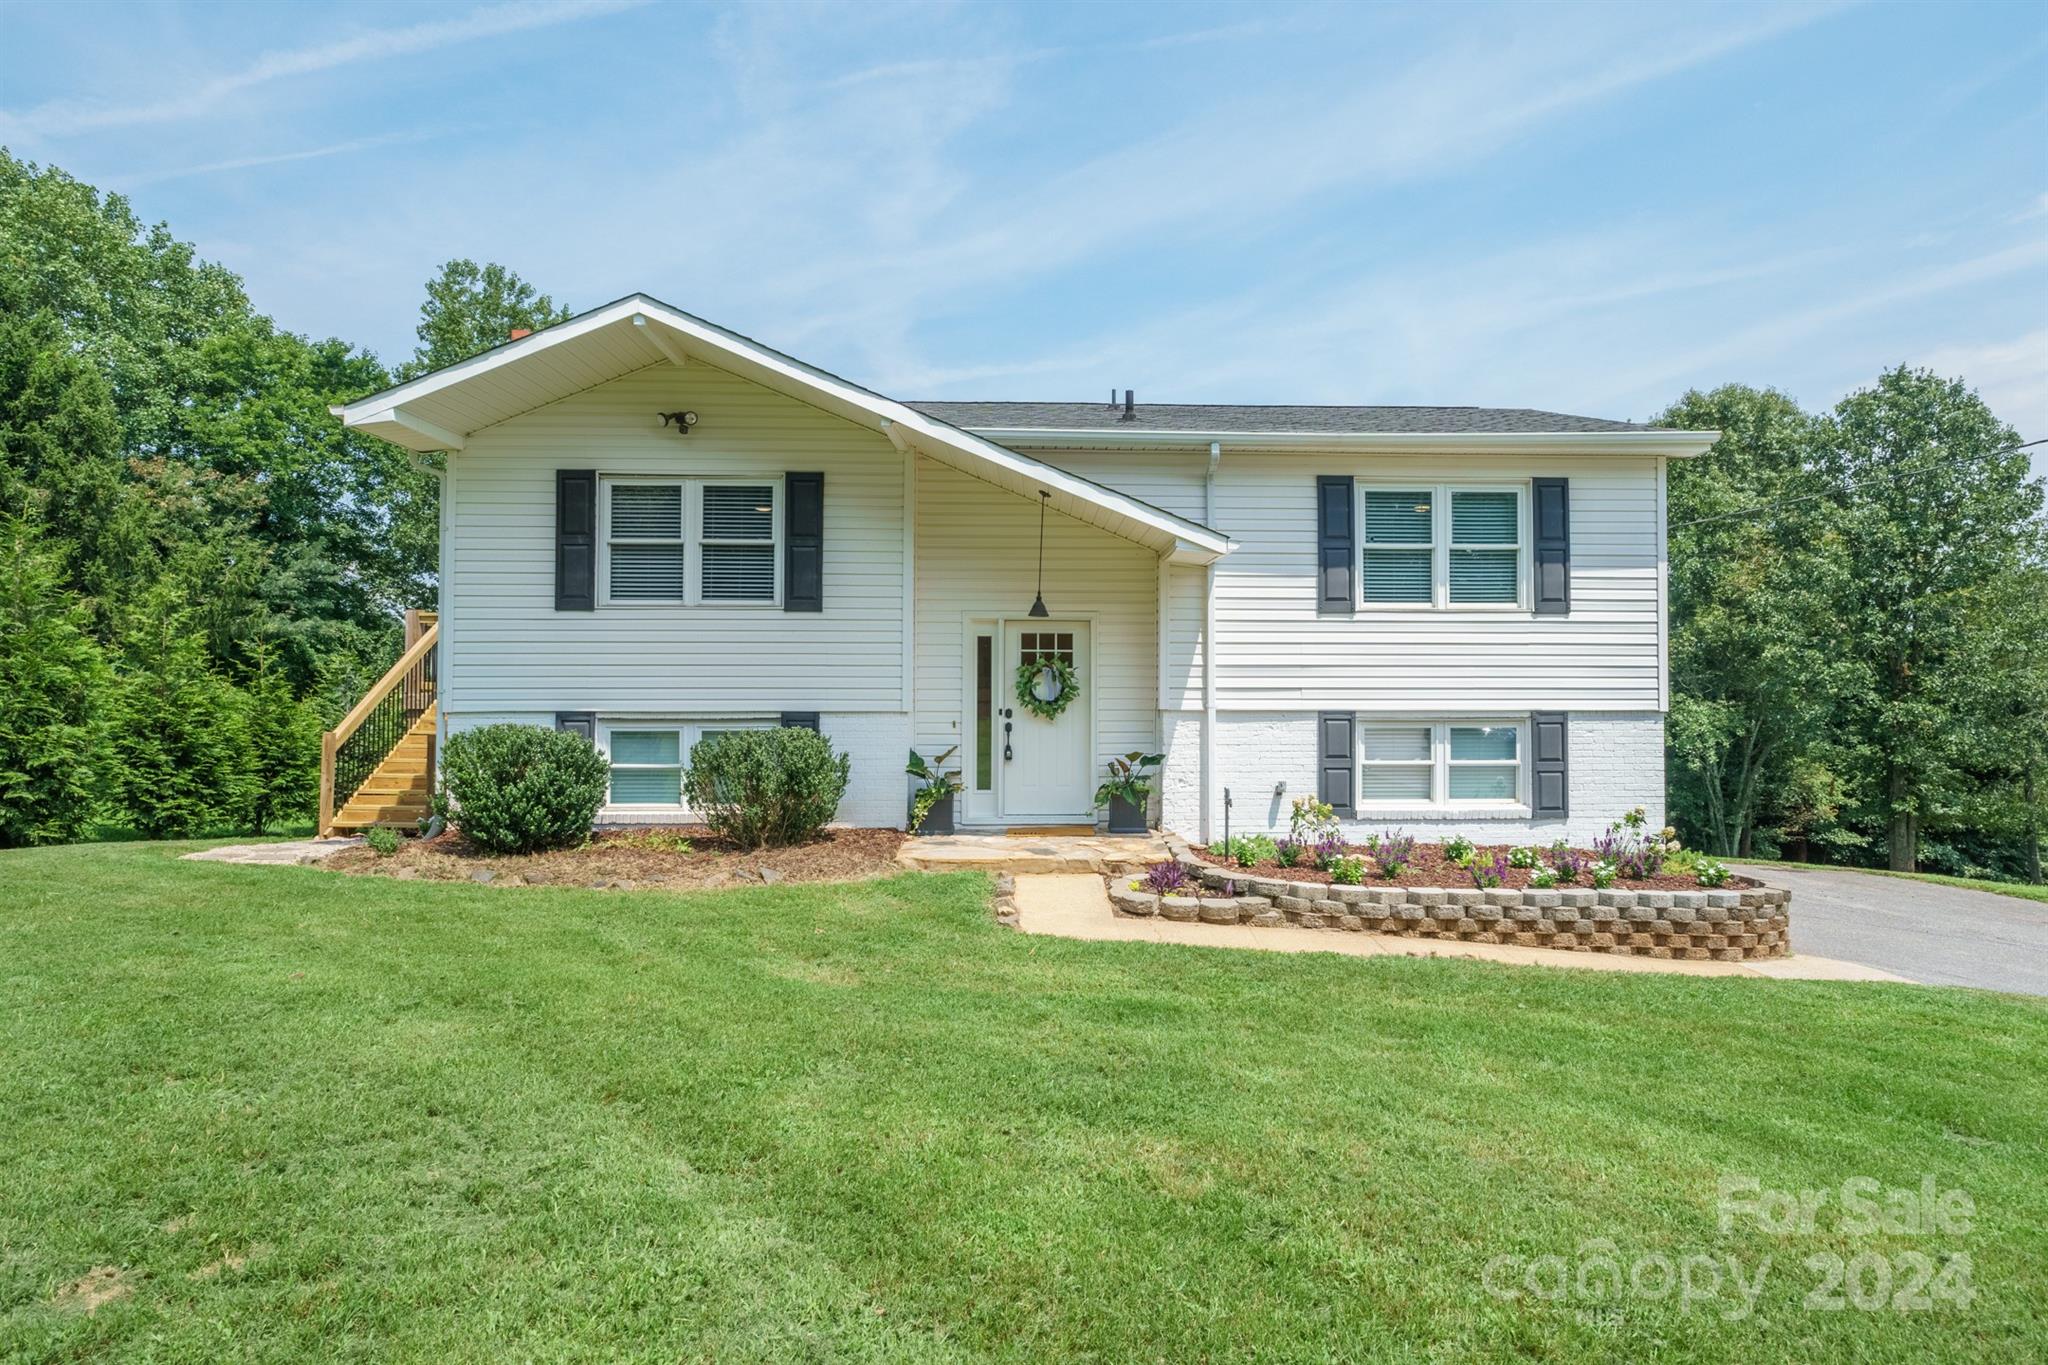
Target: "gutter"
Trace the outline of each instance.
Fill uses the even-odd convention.
[[[1719,439],[1720,432],[1656,430],[1605,432],[1497,433],[1228,432],[1039,428],[972,428],[972,433],[1005,446],[1045,447],[1197,449],[1227,440],[1238,449],[1298,449],[1370,453],[1494,453],[1692,457],[1703,454]]]

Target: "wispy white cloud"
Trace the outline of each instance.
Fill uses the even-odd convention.
[[[0,111],[0,139],[15,136],[59,136],[131,126],[161,124],[205,116],[244,92],[282,79],[306,76],[357,63],[407,56],[496,36],[538,29],[612,13],[644,4],[646,0],[523,0],[475,10],[459,18],[429,21],[400,28],[376,29],[299,48],[264,54],[239,71],[194,82],[161,99],[125,104],[79,99],[54,100],[23,111]]]
[[[2042,328],[2006,341],[1938,347],[1911,361],[1944,376],[1961,377],[1975,389],[1999,417],[2018,431],[2023,441],[2048,437],[2048,330]],[[2035,467],[2048,472],[2048,452],[2036,452]]]
[[[115,177],[117,184],[125,189],[189,177],[340,156],[379,148],[425,141],[444,134],[433,132],[400,132],[386,135],[354,139],[319,147],[283,152],[255,155]]]

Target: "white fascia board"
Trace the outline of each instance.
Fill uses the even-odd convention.
[[[397,410],[410,399],[437,392],[628,318],[645,319],[648,334],[666,327],[712,355],[742,362],[785,392],[831,400],[842,408],[864,413],[875,430],[925,438],[914,443],[940,460],[945,450],[1127,519],[1153,531],[1164,553],[1183,543],[1217,557],[1230,553],[1232,542],[1218,532],[993,442],[695,318],[643,294],[636,294],[435,372],[343,406],[340,415],[345,425],[371,430],[390,439],[394,425],[415,438],[397,442],[420,450],[444,447],[420,445],[416,429],[396,419]]]
[[[1717,431],[1654,430],[1635,432],[1481,433],[1341,433],[1210,431],[1144,431],[1125,429],[973,428],[976,435],[1014,447],[1138,448],[1197,449],[1214,444],[1240,449],[1312,449],[1349,452],[1442,454],[1455,452],[1584,455],[1652,455],[1683,459],[1704,454],[1720,437]]]

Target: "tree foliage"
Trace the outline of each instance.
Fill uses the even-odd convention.
[[[2013,433],[1960,381],[1900,367],[1823,415],[1805,414],[1786,396],[1734,386],[1686,396],[1660,417],[1661,423],[1724,433],[1708,456],[1669,471],[1673,697],[1669,725],[1672,811],[1695,839],[1718,853],[1788,850],[1914,868],[1925,855],[1947,870],[2038,876],[2043,767],[2048,748],[2048,557],[2042,517],[2043,491]]]
[[[34,630],[0,643],[0,663],[44,700],[7,709],[0,839],[18,843],[77,837],[96,822],[162,834],[302,818],[312,810],[320,725],[337,717],[396,655],[401,609],[433,600],[439,480],[429,462],[340,426],[328,407],[388,386],[393,377],[375,357],[338,339],[314,340],[283,330],[255,311],[236,276],[134,215],[125,200],[0,151],[0,520],[9,539],[0,558],[21,602],[41,602]],[[501,341],[508,325],[545,326],[564,312],[503,267],[456,261],[429,287],[412,374]]]

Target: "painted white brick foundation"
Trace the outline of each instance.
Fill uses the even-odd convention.
[[[910,782],[903,770],[910,745],[911,718],[905,713],[822,713],[820,730],[836,749],[851,756],[851,773],[847,792],[841,802],[836,823],[852,826],[902,828],[906,822]],[[553,712],[451,714],[447,721],[450,733],[493,723],[521,723],[553,728]],[[600,823],[647,822],[645,813],[614,814],[607,809],[599,812]]]
[[[1633,807],[1644,806],[1652,829],[1664,824],[1664,737],[1660,712],[1574,712],[1570,714],[1568,820],[1540,822],[1525,818],[1427,819],[1402,816],[1370,817],[1344,825],[1348,837],[1399,828],[1429,843],[1460,834],[1479,842],[1545,842],[1562,837],[1584,844]],[[1231,832],[1286,832],[1292,800],[1316,795],[1314,712],[1227,712],[1220,714],[1215,746],[1217,785],[1231,789]],[[1168,711],[1162,718],[1168,756],[1161,784],[1163,827],[1192,839],[1200,838],[1200,713]],[[1219,789],[1215,807],[1215,838],[1222,838],[1222,800]]]

